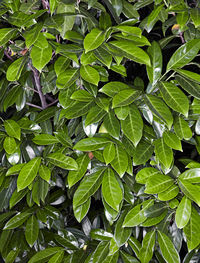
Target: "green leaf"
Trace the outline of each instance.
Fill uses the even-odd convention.
[[[122,55],[129,59],[130,59],[138,63],[145,64],[149,66],[151,66],[151,64],[150,59],[147,53],[145,52],[140,48],[133,44],[130,45],[129,42],[122,40],[118,41],[113,41],[109,42],[109,45],[117,50],[117,51],[122,52]]]
[[[81,78],[88,82],[97,86],[100,80],[100,76],[98,71],[92,67],[88,65],[84,66],[82,65],[80,69],[80,72]]]
[[[77,171],[69,171],[67,179],[69,187],[70,188],[76,183],[83,177],[87,170],[88,165],[90,161],[90,159],[88,155],[89,154],[84,154],[80,156],[76,159],[76,162],[78,166],[79,167]]]
[[[79,76],[79,69],[73,68],[69,68],[71,69],[67,69],[63,72],[59,74],[57,79],[56,81],[56,85],[59,89],[63,89],[67,87],[69,87],[76,81]]]
[[[93,53],[97,59],[109,68],[110,68],[112,61],[112,57],[110,53],[104,48],[102,47],[98,47]]]
[[[145,236],[142,243],[142,248],[140,249],[139,256],[141,263],[148,263],[151,259],[153,255],[154,248],[155,242],[155,230],[148,232]]]
[[[21,134],[21,130],[19,125],[13,120],[9,119],[9,120],[4,121],[4,126],[7,133],[10,137],[13,137],[19,140],[20,140]]]
[[[56,153],[52,153],[47,156],[47,160],[54,165],[67,170],[76,170],[78,169],[78,165],[75,160],[68,156],[64,155],[65,154],[58,152],[54,152]]]
[[[84,180],[82,180],[79,186],[74,195],[73,200],[73,207],[77,207],[86,202],[89,198],[91,196],[97,191],[100,186],[102,182],[102,176],[105,169],[106,168],[101,168],[101,169],[85,177]]]
[[[182,76],[178,75],[176,75],[176,79],[182,88],[187,92],[194,97],[198,99],[200,99],[200,85],[199,85],[193,81],[190,80]]]
[[[120,186],[112,169],[108,168],[104,173],[102,184],[102,192],[104,199],[114,210],[119,211],[119,206],[123,198],[123,194]]]
[[[104,118],[104,119],[103,123],[106,129],[111,136],[117,139],[119,139],[120,131],[120,124],[114,113],[114,111],[109,111]]]
[[[41,29],[42,31],[43,23],[37,23],[31,30],[27,31],[25,31],[25,35],[24,33],[26,46],[28,48],[36,42],[39,36]]]
[[[87,114],[90,109],[94,104],[93,102],[84,102],[74,101],[74,102],[70,104],[67,108],[66,110],[65,108],[64,114],[67,119],[73,119],[81,116]]]
[[[74,92],[73,93],[70,98],[71,99],[75,100],[88,102],[89,101],[93,100],[94,98],[90,93],[85,90],[81,90],[83,89],[79,90],[78,90]]]
[[[188,124],[182,117],[178,116],[175,120],[174,126],[174,130],[179,139],[182,140],[182,139],[189,140],[192,136],[192,132]]]
[[[147,24],[146,28],[148,33],[150,32],[154,25],[157,21],[159,17],[159,15],[161,11],[163,8],[164,4],[162,4],[162,5],[154,7],[153,11],[151,13],[148,17]]]
[[[148,179],[152,176],[159,174],[158,175],[160,174],[160,171],[154,168],[150,167],[146,167],[142,169],[136,174],[136,178],[135,178],[137,182],[141,184],[145,184],[147,180]]]
[[[4,139],[4,143],[3,146],[6,152],[6,153],[11,154],[13,154],[15,152],[17,145],[15,139],[11,137],[7,137]]]
[[[126,215],[126,211],[123,211],[121,215],[119,219],[118,219],[115,227],[114,238],[118,246],[119,247],[123,246],[128,240],[131,235],[132,231],[131,228],[122,227],[123,222]]]
[[[51,15],[53,14],[56,9],[58,5],[58,1],[56,0],[51,0],[49,1],[50,5],[50,9]]]
[[[154,114],[159,118],[165,122],[167,125],[169,130],[171,128],[173,121],[173,117],[170,110],[169,109],[163,101],[163,100],[157,97],[158,96],[150,95],[146,95],[145,100],[147,105],[152,112]]]
[[[75,207],[73,206],[74,215],[78,222],[80,223],[84,217],[85,217],[89,210],[91,202],[91,198],[89,198],[86,202],[79,206],[75,206]]]
[[[185,227],[189,221],[190,220],[191,212],[191,201],[185,196],[184,195],[176,210],[175,220],[176,222],[177,227],[181,229]]]
[[[62,56],[59,56],[54,65],[54,69],[56,73],[57,77],[58,76],[62,73],[66,71],[64,70],[67,70],[70,64],[70,59],[66,57]]]
[[[103,156],[107,166],[110,162],[112,162],[115,157],[115,151],[116,153],[115,149],[115,145],[113,143],[109,143],[104,149],[103,152]]]
[[[115,113],[116,114],[118,119],[121,120],[125,120],[127,117],[129,113],[130,107],[128,106],[122,106],[124,107],[119,107],[114,109]]]
[[[38,145],[47,145],[54,144],[59,142],[57,138],[49,134],[40,134],[36,135],[33,139],[33,142]]]
[[[128,243],[134,252],[137,257],[139,257],[139,252],[142,246],[140,242],[133,236],[131,236],[128,241]]]
[[[23,224],[31,214],[31,212],[30,211],[26,211],[26,212],[19,213],[10,219],[6,224],[4,228],[4,230],[13,229],[17,228]]]
[[[156,41],[153,41],[151,45],[147,50],[147,52],[149,55],[151,59],[151,66],[147,66],[147,72],[150,83],[152,83],[154,86],[159,79],[161,75],[162,71],[162,54],[160,46]]]
[[[25,60],[24,57],[22,57],[16,60],[9,66],[7,71],[6,73],[6,77],[8,81],[17,81],[20,77],[25,64]]]
[[[200,205],[200,186],[198,185],[193,185],[193,184],[188,182],[184,180],[179,179],[178,183],[180,188],[181,188],[182,192],[189,198],[198,204],[199,207]]]
[[[133,104],[130,107],[129,113],[126,119],[125,120],[121,120],[121,128],[123,132],[127,137],[134,145],[136,147],[141,139],[142,138],[143,130],[143,121],[139,111],[137,107]]]
[[[48,120],[54,116],[55,116],[55,115],[57,108],[53,106],[54,107],[49,107],[46,109],[42,111],[36,116],[35,121],[35,122],[40,123]]]
[[[120,254],[122,258],[124,263],[139,263],[139,262],[136,258],[131,255],[127,253],[122,250],[121,249]]]
[[[89,111],[86,117],[85,122],[85,127],[87,127],[87,126],[92,124],[95,123],[99,122],[106,114],[106,111],[98,106],[97,105],[93,107],[89,110]]]
[[[171,148],[165,144],[163,138],[161,138],[154,141],[155,149],[155,153],[161,163],[168,169],[171,167],[173,160],[173,152]]]
[[[163,84],[160,86],[160,90],[163,98],[167,105],[174,110],[181,113],[187,117],[188,115],[189,106],[189,102],[187,97],[177,86],[170,82],[165,82],[167,81],[161,83]]]
[[[115,157],[111,163],[111,165],[114,169],[119,175],[120,177],[124,177],[123,176],[127,169],[128,165],[128,158],[127,154],[123,148],[121,146],[117,145],[116,144],[116,148]]]
[[[170,200],[174,198],[178,195],[179,191],[179,187],[177,185],[173,184],[174,185],[170,186],[167,190],[162,192],[158,194],[158,199],[162,201],[166,201]]]
[[[45,262],[51,257],[55,254],[63,250],[63,248],[61,247],[49,247],[51,248],[47,248],[36,253],[28,262],[29,263],[34,263],[41,262],[41,261]]]
[[[147,180],[146,184],[145,193],[150,194],[155,194],[160,193],[166,190],[172,185],[173,185],[174,181],[170,176],[164,175],[160,173],[152,176],[148,179]]]
[[[198,28],[200,25],[200,12],[199,8],[195,7],[197,8],[191,8],[190,11],[190,16],[195,26],[195,28]]]
[[[164,203],[158,202],[160,203],[157,203],[144,210],[144,215],[148,218],[152,218],[159,217],[165,210],[166,212],[166,205],[162,204]]]
[[[5,45],[8,41],[15,37],[18,31],[16,28],[1,28],[0,31],[0,44],[1,46]]]
[[[110,140],[106,138],[94,137],[90,138],[83,139],[77,143],[74,147],[74,149],[81,151],[92,151],[97,150],[101,148],[106,146],[106,144],[110,142]]]
[[[35,178],[37,175],[41,161],[41,159],[40,157],[36,157],[24,165],[19,174],[17,181],[17,187],[18,191],[19,191],[25,188],[32,183]]]
[[[171,70],[169,69],[174,69],[183,67],[184,66],[188,63],[195,58],[199,51],[200,47],[200,40],[198,39],[193,39],[182,45],[177,49],[170,59],[167,65],[167,71]]]
[[[197,83],[200,83],[200,77],[198,73],[193,72],[186,70],[180,69],[176,69],[176,73],[177,72],[182,76],[187,79],[188,79]]]
[[[21,163],[23,164],[17,164],[9,168],[6,173],[6,176],[14,175],[19,173],[22,168],[25,164],[26,163]]]
[[[133,155],[132,153],[133,159],[133,164],[134,166],[146,163],[151,157],[153,153],[154,149],[154,147],[148,142],[142,139],[138,144],[136,148],[133,151]]]
[[[47,166],[43,165],[41,165],[39,169],[39,176],[44,180],[48,182],[49,182],[49,181],[51,177],[51,171]]]
[[[200,216],[194,207],[192,205],[192,208],[190,220],[188,224],[183,229],[186,236],[188,249],[190,251],[196,248],[200,243],[200,237],[199,224]]]
[[[178,137],[174,133],[169,131],[165,131],[163,134],[164,143],[170,147],[176,150],[182,151],[182,147],[181,142]]]
[[[184,182],[195,183],[200,183],[200,168],[193,168],[195,169],[191,169],[187,170],[180,175],[179,174],[179,179],[186,181]]]
[[[103,241],[102,242],[101,241],[95,250],[93,256],[93,262],[100,263],[106,258],[109,252],[109,242]]]
[[[31,247],[32,247],[36,240],[37,240],[39,232],[39,225],[37,220],[35,216],[33,215],[27,220],[25,234],[26,240]]]
[[[109,82],[102,87],[102,88],[98,91],[101,92],[109,96],[109,97],[113,97],[121,91],[127,89],[129,89],[129,86],[122,82],[112,81],[110,82]]]
[[[87,34],[84,40],[84,48],[86,53],[97,48],[104,42],[105,36],[104,32],[98,29],[99,28],[95,28],[93,29],[92,29],[90,33]]]
[[[11,106],[15,103],[16,103],[17,100],[22,93],[23,91],[21,86],[19,85],[15,85],[17,86],[12,87],[8,92],[6,95],[6,96],[3,102],[3,109],[6,113],[7,108]]]
[[[159,231],[158,232],[158,242],[163,256],[166,261],[166,262],[171,263],[180,263],[180,260],[179,255],[172,242],[169,237],[165,234]]]
[[[146,217],[144,215],[144,210],[152,205],[153,205],[153,200],[148,200],[146,201],[145,201],[141,204],[137,205],[128,212],[124,220],[123,227],[132,227],[137,226],[142,223],[146,220]],[[141,208],[140,210],[142,204],[143,206],[142,210]]]
[[[141,93],[140,91],[132,89],[133,88],[128,88],[130,89],[125,89],[121,91],[113,97],[112,104],[112,108],[114,108],[128,105],[132,103],[133,101],[137,99],[137,98]]]
[[[34,46],[31,51],[30,58],[31,56],[33,66],[41,72],[42,70],[51,59],[52,55],[52,49],[50,45],[46,48],[44,48],[42,49],[38,47]]]

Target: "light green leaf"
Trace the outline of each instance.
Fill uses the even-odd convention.
[[[20,57],[20,58],[16,60],[9,66],[7,71],[6,73],[6,77],[8,81],[17,81],[20,77],[25,64],[25,59],[24,57]]]
[[[52,49],[50,45],[46,48],[42,49],[38,47],[34,46],[31,51],[31,53],[30,55],[32,60],[33,66],[41,72],[42,70],[51,59],[52,55]]]
[[[98,47],[93,53],[97,59],[109,68],[110,68],[112,61],[112,56],[106,49],[102,47]]]
[[[114,109],[115,113],[116,114],[118,119],[121,120],[125,120],[127,117],[129,113],[130,107],[128,106],[122,106],[124,107],[119,107]]]
[[[163,256],[167,263],[180,263],[180,260],[179,255],[172,242],[169,237],[165,234],[159,231],[158,232],[158,242]]]
[[[173,152],[171,148],[165,144],[163,138],[161,138],[154,141],[155,149],[155,153],[161,163],[168,169],[171,167],[173,160]]]
[[[13,120],[9,119],[9,120],[4,121],[4,126],[7,133],[10,137],[13,137],[19,140],[20,140],[21,134],[21,130],[19,125]]]
[[[84,66],[81,66],[80,71],[81,78],[88,82],[97,86],[100,80],[100,76],[98,71],[92,67],[88,65]]]
[[[13,154],[15,152],[17,145],[15,139],[11,137],[6,137],[4,140],[3,146],[6,152],[6,153],[11,154]]]
[[[58,5],[58,1],[56,0],[50,0],[49,2],[50,6],[50,10],[51,14],[52,15],[56,9]]]
[[[19,213],[10,219],[6,224],[4,228],[4,230],[13,229],[17,228],[23,224],[31,214],[31,212],[30,211],[26,211],[26,212]]]
[[[88,155],[89,154],[84,154],[80,156],[76,159],[76,162],[78,166],[79,167],[77,171],[69,171],[67,179],[69,187],[70,188],[76,183],[83,177],[87,170],[88,165],[90,161],[90,159]]]
[[[102,87],[99,91],[100,92],[101,92],[109,96],[109,97],[113,97],[121,91],[127,89],[129,89],[129,86],[122,82],[114,81],[110,81],[112,82],[109,82]]]
[[[148,17],[146,28],[148,33],[151,31],[154,25],[157,21],[159,17],[159,15],[164,5],[165,4],[163,4],[159,6],[155,6],[153,10],[149,16]]]
[[[25,34],[24,34],[26,46],[28,48],[36,42],[39,36],[41,29],[42,31],[43,23],[38,23],[29,31],[25,31]]]
[[[74,215],[78,222],[80,223],[82,220],[86,215],[87,214],[90,207],[91,202],[91,198],[88,199],[88,200],[81,205],[79,206],[73,206]]]
[[[71,69],[67,69],[63,72],[59,74],[57,79],[56,81],[56,85],[59,89],[63,89],[67,87],[69,87],[76,81],[79,76],[79,69],[73,68],[69,68]]]
[[[59,142],[57,138],[49,134],[39,134],[35,136],[32,141],[36,144],[39,145],[47,145],[54,144]]]
[[[75,160],[68,156],[64,155],[65,154],[58,152],[54,152],[56,153],[52,153],[47,156],[47,160],[54,165],[64,169],[71,170],[77,170],[78,168],[78,166]]]
[[[71,104],[67,107],[68,108],[64,110],[64,116],[68,119],[73,119],[79,117],[88,113],[88,112],[94,104],[93,102],[84,102],[74,101],[73,103],[69,103]]]
[[[175,120],[174,126],[174,130],[179,139],[182,140],[182,139],[189,140],[192,136],[192,132],[187,122],[188,121],[185,121],[182,117],[178,116]]]
[[[145,187],[146,185],[146,187],[144,192],[148,194],[157,194],[162,192],[166,190],[171,186],[173,185],[174,181],[170,176],[166,175],[164,175],[160,173],[161,174],[156,174],[152,176],[148,179],[147,180]]]
[[[185,78],[186,78],[197,83],[200,83],[200,77],[198,73],[192,72],[187,70],[179,69],[174,70],[177,72]]]
[[[92,29],[90,33],[87,34],[84,40],[84,48],[86,53],[97,48],[104,42],[105,36],[104,32],[98,29],[99,28],[95,28],[93,29]]]
[[[154,248],[155,242],[155,230],[148,232],[145,236],[142,243],[142,248],[140,249],[139,256],[141,263],[148,263],[151,259],[153,255]]]
[[[184,180],[179,179],[178,183],[180,188],[181,188],[182,192],[189,198],[198,204],[199,207],[200,205],[200,187],[199,185],[195,185]]]
[[[156,41],[153,41],[150,47],[148,47],[147,52],[149,54],[151,61],[152,66],[147,66],[147,71],[148,77],[153,86],[154,86],[159,79],[161,75],[162,71],[162,54],[160,46]]]
[[[140,91],[132,89],[133,88],[128,88],[130,89],[126,89],[121,91],[113,97],[112,104],[112,108],[114,108],[128,105],[132,103],[133,101],[137,99],[137,98],[141,93]]]
[[[200,99],[200,85],[199,85],[193,81],[182,76],[178,75],[176,75],[176,79],[182,88],[187,92],[194,97],[198,99]]]
[[[183,229],[187,239],[187,244],[189,252],[190,251],[196,248],[200,243],[200,233],[199,224],[200,216],[194,207],[192,205],[192,208],[190,220],[188,224]]]
[[[138,144],[136,148],[134,150],[132,155],[133,157],[133,165],[135,166],[146,163],[151,157],[153,153],[154,149],[153,145],[152,145],[148,142],[142,139]]]
[[[198,28],[200,25],[200,11],[198,7],[194,7],[196,8],[191,8],[190,11],[190,16],[195,26],[195,28]]]
[[[83,139],[77,143],[74,147],[74,149],[81,151],[92,151],[97,150],[101,148],[106,146],[106,144],[110,142],[110,140],[106,138],[94,137],[90,138]]]
[[[160,90],[163,98],[166,104],[171,108],[176,111],[181,113],[187,117],[188,115],[189,106],[189,102],[187,96],[174,84],[170,82],[165,82],[167,81],[163,82],[162,81],[162,85],[160,85]]]
[[[184,182],[195,183],[200,183],[200,168],[193,168],[195,169],[191,169],[187,170],[180,175],[179,178],[180,179],[186,181]]]
[[[38,221],[34,215],[33,215],[27,220],[25,234],[26,240],[31,247],[32,247],[36,240],[37,240],[39,232],[39,226]]]
[[[160,193],[159,193],[157,198],[162,201],[166,201],[170,200],[174,198],[178,195],[179,191],[179,187],[177,185],[173,184],[174,185],[170,186],[167,190]]]
[[[128,166],[128,158],[127,154],[123,148],[121,146],[117,145],[116,144],[116,148],[115,157],[111,163],[111,165],[114,169],[119,175],[121,177],[123,177],[124,173],[125,173]]]
[[[181,142],[178,137],[174,133],[169,131],[165,131],[163,134],[163,137],[165,144],[172,148],[176,150],[182,151],[182,147]]]
[[[2,46],[8,42],[10,40],[15,37],[18,31],[16,28],[1,28],[0,31],[0,45]]]
[[[56,253],[48,262],[49,263],[59,263],[63,262],[64,252],[65,251],[60,251]]]
[[[49,182],[49,181],[51,177],[51,171],[47,166],[43,165],[41,165],[39,169],[39,176],[44,180],[48,182]]]
[[[154,95],[146,95],[145,100],[147,105],[152,112],[154,114],[159,118],[164,121],[167,125],[170,130],[173,122],[173,117],[170,110],[169,109],[163,101],[163,100]]]
[[[143,121],[139,111],[137,107],[133,104],[130,107],[128,116],[127,117],[125,120],[121,120],[121,128],[123,132],[127,137],[134,145],[136,147],[141,139],[142,138],[143,130]]]
[[[176,210],[175,220],[176,222],[177,227],[181,229],[186,226],[190,219],[191,213],[191,201],[185,196],[184,195]]]
[[[28,262],[29,263],[35,263],[43,261],[44,262],[46,261],[51,257],[58,252],[62,251],[63,250],[65,249],[61,247],[49,247],[51,248],[47,248],[36,253]]]
[[[117,50],[117,51],[122,53],[122,55],[138,63],[145,64],[149,66],[151,65],[150,59],[147,53],[140,48],[133,44],[130,45],[128,41],[122,40],[118,41],[113,41],[109,42],[109,45],[111,45],[111,47]]]
[[[200,40],[198,39],[193,39],[184,44],[179,47],[171,57],[167,65],[167,71],[171,70],[169,69],[174,69],[183,67],[184,66],[188,63],[195,58],[199,51],[200,47]]]
[[[109,242],[103,241],[102,242],[101,241],[95,250],[93,256],[93,262],[97,263],[101,263],[107,256],[109,252]]]
[[[116,117],[113,110],[111,111],[109,111],[104,118],[104,119],[103,123],[106,129],[111,136],[117,139],[119,139],[120,131],[120,125],[119,121]]]
[[[115,147],[114,143],[110,143],[104,148],[103,152],[103,156],[107,166],[111,161],[112,163],[112,161],[115,157],[115,151],[116,153],[115,148]]]
[[[145,184],[147,180],[148,179],[152,176],[159,174],[158,175],[160,174],[160,171],[155,168],[150,167],[146,167],[142,169],[136,174],[136,181],[141,184]]]
[[[118,182],[112,169],[108,168],[104,173],[102,184],[102,192],[104,199],[114,210],[119,211],[119,206],[123,198],[123,194],[120,186]]]
[[[19,191],[25,188],[32,183],[35,178],[37,175],[41,161],[41,159],[40,157],[36,157],[24,165],[19,174],[17,181],[17,187],[18,191]]]
[[[93,100],[94,98],[90,93],[85,90],[81,89],[82,90],[78,90],[74,92],[73,93],[70,98],[71,99],[81,101],[89,102]]]
[[[89,110],[89,111],[86,117],[85,122],[85,127],[87,127],[87,126],[92,124],[95,123],[99,122],[106,114],[106,111],[98,106],[97,105],[93,107]]]
[[[73,207],[77,207],[81,205],[86,202],[89,198],[91,196],[97,191],[100,186],[102,182],[102,176],[105,169],[106,168],[101,168],[101,169],[91,174],[86,176],[81,182],[79,186],[74,195],[73,200]]]

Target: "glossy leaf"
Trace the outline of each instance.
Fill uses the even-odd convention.
[[[38,47],[34,46],[31,51],[31,57],[33,65],[33,66],[41,72],[41,71],[50,60],[52,55],[52,49],[50,45],[46,48],[42,49]]]
[[[99,28],[93,28],[91,32],[87,34],[84,40],[84,46],[86,53],[99,47],[104,41],[105,35],[104,37],[104,32],[98,29]]]
[[[178,228],[184,228],[186,226],[190,219],[191,213],[191,202],[188,198],[184,196],[181,201],[177,208],[175,217],[176,223]]]
[[[156,155],[161,163],[168,169],[169,169],[173,161],[173,152],[170,147],[166,145],[163,139],[157,139],[154,143],[155,147],[155,151]]]
[[[64,169],[71,170],[77,170],[78,168],[78,166],[75,160],[70,157],[58,152],[54,152],[56,153],[52,153],[47,156],[48,161],[54,165]]]
[[[140,249],[139,256],[141,262],[144,263],[148,263],[151,259],[153,255],[153,251],[155,243],[155,231],[151,231],[147,233],[144,238],[142,244],[142,248]]]
[[[126,153],[124,149],[120,146],[116,145],[115,157],[111,163],[111,165],[114,169],[119,175],[121,177],[123,176],[127,168],[128,164],[128,158]]]
[[[27,221],[26,225],[25,236],[28,243],[31,247],[32,247],[36,240],[37,240],[39,232],[39,225],[37,220],[35,216],[33,214]]]

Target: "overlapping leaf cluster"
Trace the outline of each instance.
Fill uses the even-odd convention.
[[[200,77],[199,73],[200,29],[200,5],[198,1],[171,0],[79,0],[3,0],[0,5],[1,24],[0,29],[0,110],[1,114],[0,135],[0,252],[2,260],[7,263],[16,262],[52,262],[56,263],[81,262],[92,263],[165,262],[169,263],[184,262],[199,262],[200,258],[200,207]]]

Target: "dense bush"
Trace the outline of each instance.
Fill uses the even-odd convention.
[[[0,250],[2,262],[54,262],[77,263],[156,262],[160,263],[193,262],[200,262],[200,157],[200,77],[199,73],[200,27],[200,1],[168,0],[33,0],[3,0],[0,6],[1,23],[0,28],[0,121]]]

